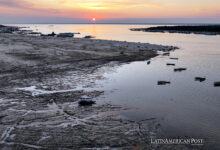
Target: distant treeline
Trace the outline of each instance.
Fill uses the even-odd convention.
[[[205,25],[201,26],[201,25],[199,26],[162,26],[146,28],[135,28],[130,30],[134,31],[138,31],[153,32],[179,32],[184,33],[182,32],[197,33],[211,33],[220,34],[220,25]]]

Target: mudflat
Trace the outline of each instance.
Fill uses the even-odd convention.
[[[102,78],[102,75],[97,74],[100,68],[106,65],[109,66],[122,63],[134,61],[145,60],[157,56],[157,50],[167,51],[176,49],[176,47],[170,46],[165,46],[140,43],[134,43],[93,39],[67,38],[52,37],[30,36],[22,34],[12,33],[1,33],[0,36],[0,132],[0,149],[53,149],[83,149],[106,148],[131,149],[134,148],[150,149],[150,145],[148,139],[156,133],[158,126],[156,119],[148,119],[137,122],[121,118],[117,115],[122,111],[129,111],[129,109],[107,104],[87,106],[79,106],[77,100],[83,97],[95,98],[106,93],[102,91],[97,91],[92,89],[94,81]],[[89,91],[77,87],[86,81],[86,87],[92,87]]]

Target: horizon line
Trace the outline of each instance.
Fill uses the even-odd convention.
[[[216,25],[220,25],[220,23],[213,23],[215,22],[211,23],[181,23],[183,22],[175,23],[153,23],[155,22],[149,23],[107,23],[109,22],[103,23],[79,23],[81,22],[77,23],[64,23],[66,22],[62,23],[56,23],[50,22],[52,23],[46,23],[41,22],[37,23],[0,23],[1,24],[92,24],[90,25],[94,24],[92,25],[101,24],[117,24],[115,25],[119,24],[124,25],[122,24],[127,25],[127,24],[134,25],[156,25],[161,24],[170,25],[183,24],[188,25],[188,24],[192,25],[193,24],[197,24],[201,25],[204,24],[206,25],[211,24]]]

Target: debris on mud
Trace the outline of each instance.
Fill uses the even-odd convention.
[[[57,35],[53,32],[52,33],[47,35],[48,36],[52,36],[53,37]]]
[[[59,37],[74,37],[74,33],[60,33],[56,36]]]
[[[186,68],[176,68],[175,67],[174,72],[179,72],[187,70]]]
[[[158,85],[164,85],[172,83],[169,81],[158,81]]]
[[[172,63],[168,63],[165,65],[170,66],[174,66],[176,65]]]
[[[195,77],[195,81],[197,81],[202,82],[206,80],[206,78],[204,77]]]
[[[219,87],[220,85],[220,81],[216,82],[214,82],[214,85],[215,87]]]
[[[170,56],[170,53],[168,52],[161,54],[164,56]]]
[[[97,103],[91,98],[82,98],[78,100],[78,102],[80,106],[84,106],[91,105]]]
[[[89,39],[94,38],[96,37],[94,36],[88,35],[83,38],[85,38]]]
[[[175,58],[171,57],[170,59],[177,60],[180,58]]]

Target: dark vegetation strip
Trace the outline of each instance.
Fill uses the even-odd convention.
[[[135,31],[153,32],[181,32],[198,33],[209,33],[220,34],[220,25],[201,25],[199,26],[162,26],[146,28],[134,28],[130,30]]]

